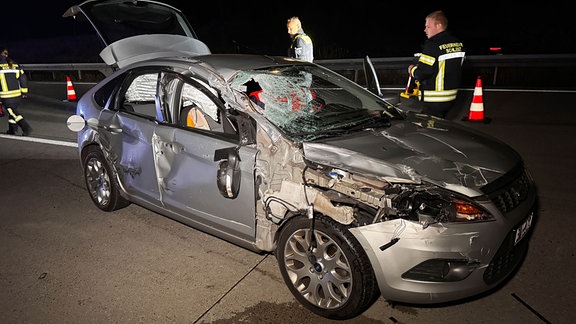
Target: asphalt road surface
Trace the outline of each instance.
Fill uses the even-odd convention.
[[[74,112],[75,103],[31,95],[20,110],[35,130],[31,137],[0,135],[0,323],[344,323],[574,323],[576,312],[575,248],[576,198],[574,168],[576,153],[576,93],[532,92],[492,92],[484,89],[485,122],[461,122],[490,134],[515,147],[524,158],[539,187],[539,212],[527,258],[517,273],[501,288],[484,296],[448,305],[422,306],[389,303],[381,298],[361,316],[348,321],[331,321],[312,314],[297,303],[283,283],[274,256],[256,254],[134,205],[113,213],[102,212],[93,205],[84,186],[73,133],[66,128],[66,118]],[[473,93],[469,91],[461,98],[460,117],[467,115]],[[7,118],[0,119],[0,134],[7,130]]]

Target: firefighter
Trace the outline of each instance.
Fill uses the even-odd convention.
[[[22,99],[27,97],[28,92],[27,79],[23,69],[9,57],[9,51],[4,47],[0,52],[0,100],[4,110],[5,110],[8,115],[8,129],[7,134],[15,135],[19,127],[21,128],[23,136],[28,136],[32,131],[32,129],[28,123],[18,111],[18,107]]]
[[[445,118],[447,113],[451,109],[456,98],[461,79],[462,64],[465,56],[465,51],[463,43],[447,31],[448,21],[445,14],[441,11],[436,11],[429,14],[425,19],[425,27],[424,31],[428,39],[424,43],[422,51],[419,55],[417,63],[409,66],[408,71],[411,77],[420,83],[418,97],[422,106],[423,113],[443,118]]]
[[[291,39],[291,43],[287,53],[289,57],[295,58],[311,62],[313,61],[313,45],[312,40],[303,30],[301,22],[298,17],[292,17],[287,20],[287,27],[288,33]]]

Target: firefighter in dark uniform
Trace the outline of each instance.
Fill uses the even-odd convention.
[[[312,40],[303,30],[301,22],[298,17],[292,17],[287,20],[287,29],[291,39],[291,43],[288,52],[288,56],[290,57],[312,62],[314,58],[313,55],[313,44]]]
[[[22,135],[27,136],[31,134],[32,129],[22,115],[17,110],[22,98],[26,98],[28,93],[27,78],[22,68],[8,56],[8,50],[4,48],[0,52],[0,100],[4,110],[8,113],[8,129],[7,134],[15,135],[19,127],[22,129]]]
[[[465,50],[462,42],[451,34],[446,30],[448,23],[446,16],[442,11],[435,11],[428,15],[425,20],[425,31],[427,39],[422,48],[422,53],[419,54],[417,63],[409,66],[408,71],[411,77],[415,80],[420,82],[418,97],[421,104],[423,113],[439,117],[444,118],[452,107],[456,98],[461,79],[462,64],[465,56]]]

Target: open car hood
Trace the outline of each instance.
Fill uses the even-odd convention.
[[[327,139],[303,144],[305,155],[308,160],[348,171],[369,173],[392,182],[418,182],[426,181],[457,192],[471,196],[477,196],[482,194],[481,188],[497,179],[521,163],[520,156],[501,141],[456,124],[422,115],[411,115],[404,121],[394,122],[390,128],[363,132],[344,137]]]
[[[106,64],[120,68],[128,64],[147,59],[172,55],[199,55],[210,54],[208,47],[198,39],[193,29],[187,19],[179,9],[160,2],[148,0],[89,0],[80,4],[72,6],[64,13],[62,17],[72,17],[77,21],[90,23],[106,48],[99,54]]]

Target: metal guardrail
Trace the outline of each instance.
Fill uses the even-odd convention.
[[[76,81],[89,82],[97,82],[102,80],[106,76],[112,73],[113,69],[104,63],[67,63],[45,64],[26,64],[22,63],[21,65],[25,71],[29,80],[29,81],[48,82],[66,82],[66,77],[69,76]]]
[[[560,55],[489,55],[467,56],[464,61],[463,66],[462,87],[474,87],[477,77],[480,76],[484,81],[483,86],[515,88],[571,89],[576,90],[576,78],[572,77],[576,74],[576,54],[564,54]],[[407,67],[414,61],[414,57],[404,57],[400,58],[370,58],[376,71],[381,87],[399,86],[405,87],[408,76]],[[316,62],[340,73],[360,84],[366,84],[362,59],[338,60],[316,60]]]
[[[515,88],[571,89],[576,89],[576,59],[576,54],[560,54],[556,55],[489,55],[467,56],[463,64],[462,87],[474,87],[477,76],[481,76],[484,81],[483,86]],[[98,82],[113,71],[110,67],[103,63],[67,63],[65,64],[22,64],[30,80],[44,82],[65,82],[66,76],[70,76],[74,82]],[[370,58],[378,76],[381,88],[394,87],[404,87],[407,80],[407,66],[414,61],[414,57],[393,57],[389,58]],[[337,72],[350,79],[360,84],[367,84],[363,66],[364,58],[358,59],[341,59],[315,60],[315,62]]]

